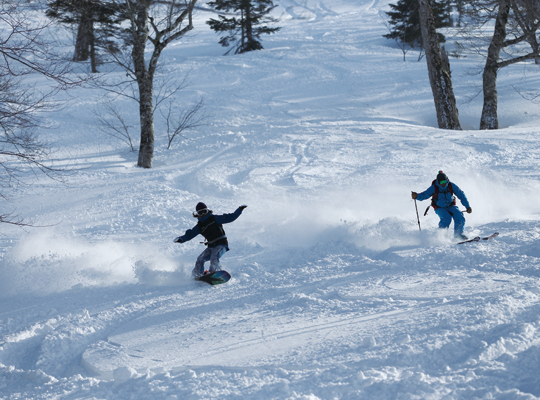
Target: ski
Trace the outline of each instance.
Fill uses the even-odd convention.
[[[472,239],[456,243],[459,244],[474,242],[478,242],[482,240],[486,241],[499,235],[499,234],[500,233],[496,232],[489,236],[483,237],[478,236]]]

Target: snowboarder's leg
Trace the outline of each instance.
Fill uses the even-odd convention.
[[[209,271],[212,272],[221,270],[220,262],[219,261],[222,255],[227,251],[227,247],[224,245],[217,245],[216,247],[212,248],[212,251],[210,259],[210,264]]]
[[[196,262],[195,267],[192,272],[192,275],[196,278],[197,278],[203,275],[204,271],[204,263],[210,260],[210,259],[212,252],[210,248],[206,248],[198,257]]]
[[[459,236],[461,237],[463,235],[465,224],[465,219],[462,212],[461,212],[457,206],[453,206],[450,210],[452,214],[454,221],[454,234],[456,237]]]
[[[438,208],[435,210],[440,219],[439,224],[439,228],[449,228],[450,225],[452,220],[452,217],[448,210],[444,208]]]

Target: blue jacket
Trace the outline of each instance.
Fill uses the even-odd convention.
[[[242,214],[242,210],[239,206],[234,213],[219,215],[215,215],[215,220],[218,225],[221,225],[233,222]],[[173,241],[180,243],[186,242],[194,238],[200,234],[199,226],[195,225],[194,227],[186,231],[184,235],[177,238]],[[206,215],[197,219],[202,222],[209,218],[212,214],[211,212]]]
[[[435,185],[437,185],[439,189],[438,199],[436,203],[437,207],[446,208],[450,207],[453,202],[453,195],[450,193],[449,186],[450,183],[445,186],[441,186],[437,181],[426,190],[424,192],[418,193],[417,198],[420,202],[421,201],[431,198],[435,191]],[[465,208],[469,208],[470,205],[466,196],[462,190],[454,183],[452,183],[453,192],[461,202]]]

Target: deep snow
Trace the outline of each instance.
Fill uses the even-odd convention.
[[[450,59],[463,132],[438,130],[424,60],[416,62],[417,53],[410,52],[405,63],[396,45],[382,38],[388,1],[338,0],[282,0],[275,12],[282,30],[263,39],[264,51],[224,57],[216,35],[203,24],[209,15],[198,13],[196,31],[164,52],[165,79],[190,73],[191,85],[176,98],[180,107],[203,96],[209,123],[179,139],[167,150],[163,123],[158,120],[154,169],[136,168],[137,155],[125,144],[102,133],[94,113],[105,95],[97,89],[76,89],[61,111],[47,116],[43,137],[57,144],[56,162],[72,169],[63,184],[41,177],[12,195],[10,207],[43,228],[23,229],[3,225],[0,240],[0,399],[445,399],[534,399],[540,397],[540,284],[539,108],[514,90],[539,87],[538,67],[527,63],[506,68],[499,73],[500,131],[477,131],[481,107],[480,91],[482,59],[473,53]],[[178,246],[171,241],[196,223],[191,214],[197,201],[205,201],[216,213],[231,212],[242,203],[249,206],[235,223],[225,226],[232,250],[222,258],[222,265],[234,276],[228,284],[212,287],[192,280],[189,272],[203,247],[198,239]],[[410,192],[425,190],[440,168],[466,192],[474,212],[467,217],[466,234],[472,237],[500,231],[498,239],[458,246],[448,231],[439,231],[433,210],[421,217],[420,233]],[[136,138],[137,106],[122,99],[115,102],[133,124]],[[417,203],[421,216],[428,203]]]

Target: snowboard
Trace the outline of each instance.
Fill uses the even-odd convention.
[[[472,239],[460,242],[457,243],[460,244],[474,242],[480,242],[478,241],[483,240],[485,241],[495,237],[499,235],[499,234],[500,233],[496,232],[491,235],[486,237],[482,237],[478,236]]]
[[[204,275],[194,279],[196,280],[205,282],[211,285],[215,285],[225,283],[229,281],[231,277],[231,275],[226,271],[220,270],[222,271],[216,271],[212,273]]]

